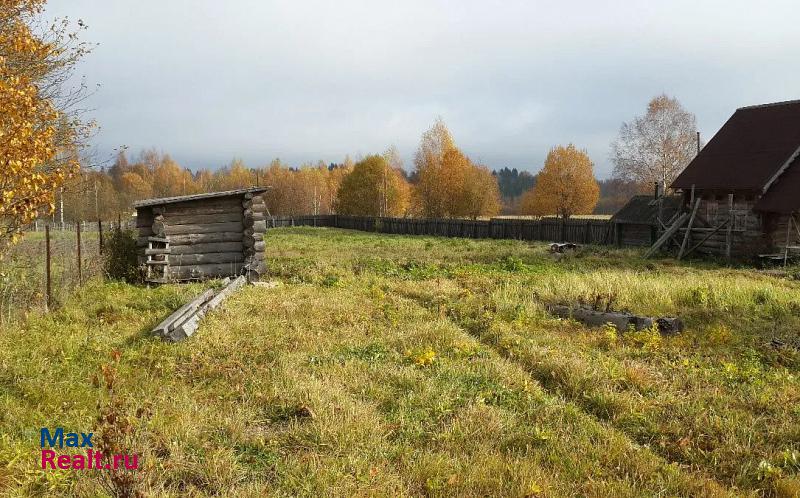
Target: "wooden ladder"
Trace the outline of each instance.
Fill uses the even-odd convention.
[[[145,252],[147,258],[146,265],[147,268],[146,281],[157,283],[166,283],[169,279],[169,255],[171,251],[169,244],[169,239],[152,236],[148,238],[148,246]]]

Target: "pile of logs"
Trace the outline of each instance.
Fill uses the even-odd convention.
[[[676,333],[683,330],[683,323],[679,318],[671,317],[652,317],[640,316],[625,312],[603,311],[596,310],[586,307],[576,307],[561,305],[548,306],[549,313],[561,318],[574,319],[592,327],[599,327],[610,323],[620,332],[626,332],[630,330],[642,330],[651,328],[655,323],[660,332],[665,334]]]
[[[168,342],[177,342],[192,336],[197,329],[200,321],[206,313],[216,308],[229,296],[235,291],[245,285],[247,281],[243,275],[232,280],[228,277],[223,282],[223,286],[217,293],[213,289],[209,289],[171,314],[150,332]]]

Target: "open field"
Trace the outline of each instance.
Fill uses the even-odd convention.
[[[140,455],[139,487],[147,494],[205,496],[454,496],[797,496],[800,488],[800,351],[800,281],[707,263],[641,260],[637,251],[589,247],[560,259],[548,253],[544,243],[392,236],[328,229],[271,229],[266,240],[271,279],[282,282],[277,288],[247,287],[207,318],[194,338],[174,346],[149,338],[146,331],[202,288],[199,284],[148,288],[92,281],[55,313],[30,317],[23,326],[0,330],[0,495],[96,495],[105,491],[94,472],[38,471],[39,427],[60,427],[81,433],[97,428],[98,407],[109,408],[129,426],[124,449]],[[544,311],[546,303],[600,302],[639,313],[681,315],[687,331],[670,338],[647,332],[620,335],[553,318]],[[113,377],[113,391],[101,386]],[[788,346],[772,347],[773,338]]]

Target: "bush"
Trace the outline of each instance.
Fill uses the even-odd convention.
[[[132,283],[142,281],[142,276],[137,264],[136,243],[136,233],[132,230],[113,230],[104,245],[104,271],[109,278],[116,280],[123,280]]]

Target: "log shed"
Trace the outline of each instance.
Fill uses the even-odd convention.
[[[227,277],[246,274],[250,280],[257,280],[265,271],[264,257],[266,224],[266,205],[264,197],[269,187],[260,187],[219,192],[144,200],[134,203],[138,234],[137,243],[138,263],[146,268],[146,281],[156,283],[164,283]]]

